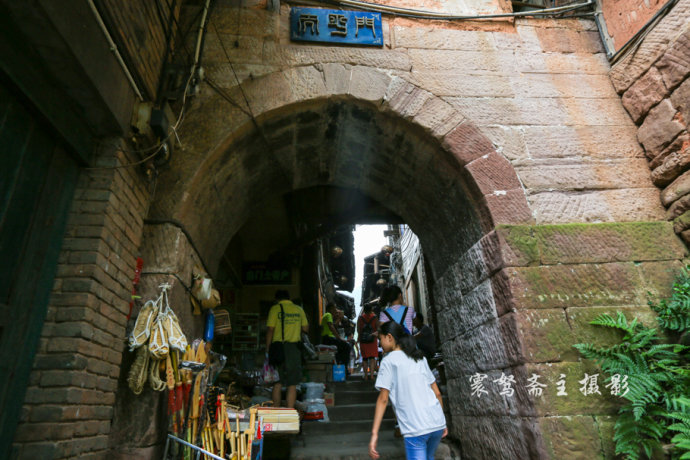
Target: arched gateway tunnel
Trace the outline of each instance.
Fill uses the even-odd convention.
[[[21,58],[9,52],[4,60],[0,133],[24,148],[17,157],[35,155],[37,133],[52,140],[52,169],[29,170],[17,160],[13,177],[43,176],[35,203],[43,203],[56,187],[52,175],[69,171],[61,197],[49,251],[23,249],[27,261],[43,260],[40,283],[19,265],[8,276],[18,287],[6,289],[7,323],[2,323],[3,358],[14,345],[23,351],[3,361],[10,376],[3,385],[2,448],[19,458],[161,458],[168,423],[163,396],[150,390],[135,397],[125,382],[134,356],[125,347],[132,280],[138,256],[144,260],[138,295],[154,298],[162,281],[172,284],[171,302],[189,339],[202,335],[202,317],[192,315],[187,289],[195,266],[202,266],[212,277],[239,280],[242,263],[279,254],[292,260],[303,284],[314,276],[313,241],[344,225],[363,223],[406,223],[418,235],[427,263],[435,329],[443,356],[451,441],[464,458],[614,458],[612,436],[619,400],[607,394],[583,395],[580,380],[598,370],[572,347],[580,342],[610,343],[615,339],[588,323],[599,314],[620,312],[653,324],[647,296],[666,296],[687,252],[678,218],[686,211],[683,154],[687,152],[687,62],[675,59],[688,35],[688,2],[680,1],[650,34],[654,41],[612,68],[592,17],[433,20],[383,15],[383,48],[290,42],[289,4],[215,2],[206,17],[205,2],[118,6],[117,2],[101,1],[93,16],[87,1],[72,13],[50,7],[0,4],[15,37],[27,36],[37,23],[51,25],[27,42],[29,62],[40,63],[70,113],[60,118],[42,93],[25,82]],[[168,139],[169,159],[138,165],[153,150],[131,142],[131,116],[137,90],[148,102],[169,99],[175,113]],[[455,15],[511,13],[516,3],[413,5]],[[492,390],[477,396],[471,377],[486,374],[487,383],[511,375],[517,384],[511,397]],[[94,19],[103,17],[135,77],[129,83]],[[185,85],[197,41],[201,57],[185,99],[171,80]],[[22,237],[3,220],[3,251]],[[542,395],[528,394],[526,384],[536,373],[547,386]],[[69,28],[80,16],[87,25],[78,39]],[[15,293],[34,282],[39,286],[31,298]],[[314,329],[319,311],[304,304]],[[9,216],[18,203],[10,199],[3,210]],[[556,384],[565,381],[567,395],[557,394]],[[61,36],[54,52],[44,43]],[[21,179],[6,186],[20,191]],[[38,206],[34,221],[47,214]]]

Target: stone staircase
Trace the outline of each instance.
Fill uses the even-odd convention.
[[[368,459],[368,447],[378,391],[373,387],[373,381],[364,381],[351,376],[348,381],[333,384],[335,395],[335,407],[329,407],[329,422],[305,421],[302,426],[302,434],[294,439],[292,446],[291,459],[296,460],[351,460]],[[393,434],[395,419],[390,405],[386,410],[379,434],[378,451],[383,459],[405,459],[405,451],[402,438],[395,438]]]

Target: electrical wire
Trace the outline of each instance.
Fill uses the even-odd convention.
[[[249,117],[254,115],[249,111],[236,102],[221,88],[219,84],[212,79],[206,76],[205,82],[219,95],[224,99],[243,113]]]
[[[186,101],[189,87],[198,67],[199,61],[201,35],[205,28],[205,23],[208,22],[207,15],[210,3],[210,0],[207,0],[205,5],[204,12],[201,19],[199,35],[196,46],[195,61],[191,67],[190,74],[186,82],[183,92],[183,97],[179,114],[174,125],[170,126],[170,133],[155,145],[147,148],[135,150],[119,149],[123,152],[128,153],[143,153],[154,150],[152,154],[139,161],[122,165],[107,167],[94,167],[82,168],[86,170],[107,170],[127,168],[140,165],[147,162],[155,157],[165,145],[168,140],[174,135],[180,145],[182,145],[177,131],[183,121],[186,107]]]
[[[240,108],[239,105],[230,98],[219,91],[219,88],[214,88],[225,99],[234,106],[237,107],[250,117],[252,123],[259,135],[259,137],[265,144],[268,151],[278,164],[282,164],[277,161],[277,156],[271,144],[268,140],[264,131],[259,124],[252,110],[247,96],[240,80],[235,70],[234,66],[216,26],[215,22],[210,22],[211,26],[213,27],[219,42],[234,76],[235,80],[246,105],[248,113]],[[288,183],[292,180],[291,176],[282,166],[279,171]],[[239,35],[239,21],[236,26],[237,28],[235,35]],[[212,87],[216,85],[208,85]]]
[[[670,10],[677,2],[677,0],[669,0],[665,5],[660,8],[650,20],[627,42],[622,46],[620,50],[613,55],[610,59],[611,64],[614,65],[626,57],[632,52],[632,53],[636,52],[642,42],[653,28],[663,19]]]
[[[363,10],[404,17],[420,19],[455,20],[478,20],[508,18],[550,16],[556,14],[560,14],[595,5],[595,0],[589,0],[586,2],[532,11],[481,15],[469,15],[461,16],[429,11],[389,6],[358,0],[318,0],[314,3],[355,7]]]
[[[166,144],[161,143],[156,147],[158,147],[156,151],[150,155],[143,159],[139,161],[122,165],[106,167],[86,167],[81,169],[88,170],[104,170],[121,169],[139,165],[145,163],[155,157],[159,152],[162,147]],[[127,152],[126,150],[122,150],[123,152]]]
[[[228,64],[229,64],[238,87],[246,105],[247,109],[249,112],[248,114],[251,118],[258,130],[258,125],[256,121],[249,102],[239,79],[233,65],[226,48],[216,27],[215,23],[210,23],[213,27],[219,42],[227,60]]]
[[[594,0],[589,0],[584,3],[573,4],[564,6],[524,12],[482,15],[460,16],[428,11],[382,5],[358,0],[323,0],[314,3],[350,6],[365,10],[404,17],[420,19],[453,20],[477,20],[507,18],[550,16],[556,14],[561,14],[594,5]],[[184,118],[185,109],[188,90],[197,68],[199,59],[201,39],[207,22],[210,0],[207,0],[202,11],[202,16],[199,26],[199,34],[196,45],[193,64],[183,92],[182,106],[179,115],[168,136],[152,147],[136,150],[122,150],[128,153],[143,153],[155,149],[154,153],[140,161],[123,165],[111,167],[105,167],[83,168],[88,170],[103,169],[117,169],[140,165],[155,157],[166,142],[174,135],[181,146],[181,143],[177,131]],[[246,110],[229,97],[215,82],[207,79],[210,87],[227,101],[250,117],[258,129],[258,125],[252,112],[249,102],[224,45],[214,23],[211,23],[214,28],[246,105]],[[672,0],[667,3],[675,3],[676,0]],[[191,25],[187,32],[191,29]]]

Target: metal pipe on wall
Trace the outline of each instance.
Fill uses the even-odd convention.
[[[139,100],[143,102],[144,99],[132,75],[123,59],[102,18],[95,5],[93,0],[87,0],[90,7],[110,47],[110,49],[113,53],[115,57],[125,74],[127,79]]]

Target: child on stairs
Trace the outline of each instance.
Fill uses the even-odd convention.
[[[404,441],[408,460],[434,460],[434,454],[441,440],[448,432],[442,406],[442,398],[434,377],[422,352],[417,349],[414,338],[405,332],[402,326],[393,320],[379,325],[379,339],[386,354],[381,363],[375,385],[380,392],[377,400],[371,438],[369,445],[369,454],[372,459],[380,458],[376,449],[380,425],[389,399],[393,405]]]

